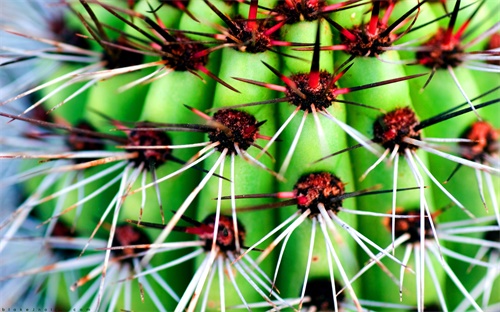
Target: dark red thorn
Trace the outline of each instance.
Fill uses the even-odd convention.
[[[350,0],[330,5],[327,5],[321,8],[321,13],[330,13],[334,11],[336,11],[340,9],[345,9],[348,5],[360,2],[360,0]],[[365,3],[361,3],[354,6],[353,7],[360,5],[367,4]]]
[[[428,0],[423,0],[409,10],[389,26],[381,33],[380,32],[379,37],[385,37],[389,36],[392,31],[409,17],[414,11],[419,9],[422,5],[428,2]]]
[[[338,89],[334,91],[335,95],[343,94],[360,90],[372,88],[379,86],[395,83],[411,79],[420,77],[426,75],[428,75],[428,73],[422,73],[424,74],[409,75],[411,76],[402,77],[383,81],[364,85],[356,87],[348,88],[344,88]]]
[[[18,116],[10,114],[0,112],[0,116],[4,116],[13,120],[20,120],[41,126],[42,127],[60,129],[65,130],[69,132],[81,134],[92,137],[107,139],[117,142],[124,143],[128,143],[128,139],[120,136],[116,136],[108,134],[91,131],[86,130],[64,125],[57,124],[30,118]]]
[[[276,69],[270,65],[263,61],[261,62],[268,68],[286,84],[291,90],[302,98],[304,99],[307,97],[299,90],[298,89],[296,83],[292,80],[286,76],[282,74]]]
[[[265,83],[253,80],[243,78],[233,77],[232,76],[233,79],[244,82],[260,86],[273,90],[281,92],[286,92],[286,87],[272,84],[269,83]]]
[[[336,82],[355,64],[353,63],[352,63],[349,65],[339,73],[335,76],[332,79],[329,85],[329,88],[327,89],[333,89]]]
[[[314,49],[309,76],[309,84],[310,88],[314,89],[318,87],[320,76],[320,23],[318,20],[317,25],[317,29],[314,46]]]
[[[265,36],[269,36],[271,35],[278,30],[284,25],[286,24],[286,20],[283,20],[265,31],[264,34]]]
[[[477,7],[471,15],[464,23],[455,34],[453,37],[455,38],[453,39],[459,40],[462,36],[467,28],[470,24],[475,15],[477,14],[479,10],[483,5],[485,1],[486,0],[483,0]]]
[[[137,221],[129,219],[124,220],[128,223],[130,223],[136,225],[140,227],[144,227],[160,229],[164,229],[166,225],[154,223],[141,221]]]
[[[240,208],[236,209],[239,211],[251,211],[267,209],[271,209],[278,208],[295,205],[297,204],[297,200],[298,199],[295,198],[284,201],[275,203],[264,204],[255,206]]]
[[[352,150],[363,147],[363,145],[362,144],[358,144],[353,146],[352,146],[334,153],[330,154],[319,159],[311,163],[311,164],[315,164],[332,157],[342,154],[351,150]]]
[[[380,24],[382,27],[386,27],[388,23],[390,17],[395,7],[395,1],[391,1],[388,6],[381,21],[380,20]]]
[[[183,104],[185,107],[197,115],[204,119],[208,121],[212,120],[212,118],[199,110],[188,105],[184,104]]]
[[[241,92],[228,84],[208,70],[205,66],[201,65],[198,65],[196,69],[199,70],[204,73],[208,76],[213,79],[217,82],[221,84],[227,88],[235,92],[239,93]]]
[[[190,18],[199,23],[200,21],[188,10],[187,10],[186,6],[181,2],[183,1],[174,1],[174,5],[180,10],[184,13],[188,15]]]
[[[453,31],[457,18],[460,8],[460,6],[461,0],[456,0],[456,2],[451,16],[450,21],[447,28],[443,42],[443,46],[447,46],[451,43],[453,36]]]
[[[271,138],[273,137],[260,134],[257,134],[257,138],[259,139],[268,140],[268,141],[272,139]]]
[[[255,194],[235,195],[234,198],[237,199],[251,199],[270,198],[276,198],[280,199],[291,198],[295,198],[295,193],[291,192],[278,192],[274,193],[265,193]],[[231,196],[222,196],[221,199],[223,200],[227,200],[231,199]],[[218,198],[212,198],[215,200]]]
[[[371,35],[376,35],[378,27],[379,16],[380,8],[380,3],[379,1],[375,1],[373,5],[373,9],[372,9],[370,21],[369,20],[368,33]]]
[[[356,42],[357,41],[357,37],[347,29],[342,26],[328,17],[325,17],[326,20],[335,28],[344,36],[350,41],[352,42]]]
[[[258,29],[258,25],[256,21],[257,15],[258,4],[258,0],[251,0],[250,2],[248,20],[247,25],[251,30],[255,31]]]
[[[207,0],[204,0],[205,3],[211,8],[214,13],[218,15],[221,19],[233,32],[237,32],[238,30],[238,28],[236,24],[228,17],[224,14],[215,6]]]

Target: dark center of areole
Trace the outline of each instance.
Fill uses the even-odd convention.
[[[114,69],[121,68],[138,65],[142,64],[144,58],[143,54],[133,52],[126,49],[119,48],[121,46],[133,49],[122,36],[118,38],[113,43],[119,46],[107,46],[103,53],[102,58],[103,61],[107,61],[105,65],[106,69]]]
[[[283,16],[286,20],[288,24],[293,24],[303,20],[308,21],[313,21],[318,19],[321,8],[325,6],[326,1],[324,0],[311,1],[309,0],[301,1],[303,0],[295,0],[289,2],[296,2],[291,5],[283,1],[279,1],[273,12],[277,12],[278,16]]]
[[[50,235],[51,237],[69,239],[75,238],[77,237],[70,227],[68,226],[59,219],[55,224],[53,229]],[[68,259],[76,257],[79,253],[79,251],[75,249],[57,248],[53,248],[52,251],[56,256],[62,259]]]
[[[296,196],[298,209],[304,212],[309,208],[311,211],[311,218],[319,214],[318,204],[323,204],[326,210],[337,213],[342,204],[342,201],[335,201],[336,198],[344,194],[344,185],[339,178],[328,172],[316,172],[310,173],[301,176],[293,188]]]
[[[373,57],[380,54],[384,53],[386,48],[391,46],[395,37],[394,35],[390,34],[383,36],[379,35],[387,28],[385,27],[378,26],[377,32],[376,34],[372,34],[368,32],[368,25],[361,26],[356,26],[348,31],[355,36],[357,40],[351,41],[341,34],[341,39],[343,44],[347,46],[346,53],[350,54],[354,56],[369,56]]]
[[[207,64],[208,60],[208,55],[196,56],[196,54],[206,49],[206,46],[189,38],[180,32],[176,32],[174,36],[177,40],[174,42],[169,42],[163,45],[161,49],[165,53],[161,58],[166,62],[165,66],[176,71],[194,71]]]
[[[75,132],[70,132],[66,139],[66,143],[70,150],[74,152],[91,151],[100,151],[105,150],[105,143],[101,138],[86,134]],[[75,128],[82,130],[90,131],[97,133],[95,128],[91,124],[86,121],[81,121],[76,124]],[[88,162],[94,159],[88,158],[75,158],[74,161],[76,163],[81,163]]]
[[[420,209],[413,209],[415,210],[403,211],[397,211],[396,213],[399,215],[408,216],[412,216],[412,218],[395,218],[395,224],[394,233],[397,238],[405,234],[409,234],[410,238],[404,243],[408,244],[415,243],[420,243],[420,235],[421,231],[420,222]],[[426,217],[424,223],[425,230],[424,231],[424,235],[425,239],[429,239],[434,237],[430,221],[428,217]],[[392,233],[392,221],[390,216],[386,220],[386,225]]]
[[[425,304],[424,309],[426,311],[439,312],[443,311],[440,304],[436,303],[433,303],[429,304]],[[418,308],[415,308],[409,311],[413,312],[417,312],[419,311]]]
[[[246,150],[253,144],[257,137],[258,133],[258,123],[255,117],[245,112],[231,109],[222,109],[213,114],[213,120],[221,124],[227,128],[225,129],[221,129],[217,128],[208,132],[208,137],[211,142],[221,142],[216,148],[218,151],[222,151],[227,148],[229,153],[236,153],[235,145],[236,143],[241,150]]]
[[[189,0],[158,0],[163,4],[164,4],[175,7],[179,7],[179,4],[182,4],[185,8],[189,4]]]
[[[308,311],[311,311],[310,309],[315,309],[313,311],[335,311],[334,300],[332,289],[331,280],[327,279],[314,279],[309,281],[308,281],[305,293],[305,297],[309,297],[311,301],[304,302],[303,307],[308,309]],[[337,295],[337,303],[341,304],[345,300],[345,296],[343,292]],[[338,292],[342,288],[340,284],[335,280],[335,288]]]
[[[396,109],[382,116],[375,121],[373,128],[374,137],[373,141],[382,145],[383,147],[392,151],[396,145],[399,145],[398,153],[404,154],[404,150],[408,148],[414,150],[418,147],[404,142],[405,137],[412,138],[420,141],[420,131],[415,131],[414,129],[419,123],[413,110],[408,107]]]
[[[469,160],[481,162],[485,162],[488,155],[498,154],[499,145],[498,142],[499,136],[498,132],[488,123],[483,121],[478,121],[465,130],[461,137],[472,141],[474,142],[463,142],[459,143],[461,149],[461,153],[463,157]]]
[[[500,33],[494,33],[490,38],[487,46],[487,50],[491,50],[500,48]],[[488,60],[487,63],[500,66],[500,60]]]
[[[326,71],[320,71],[320,75],[319,82],[316,87],[312,88],[309,83],[309,74],[304,73],[291,75],[290,79],[295,82],[297,90],[298,90],[306,97],[304,98],[296,93],[290,88],[288,87],[285,94],[288,99],[289,97],[289,103],[299,107],[303,111],[312,112],[311,105],[314,105],[317,111],[321,111],[330,107],[335,99],[334,91],[336,87],[331,85],[332,75]]]
[[[113,247],[135,245],[141,245],[150,244],[151,241],[144,231],[138,228],[129,224],[125,223],[117,226],[115,230],[115,233],[112,244]],[[121,260],[124,261],[131,262],[134,255],[143,251],[143,249],[133,248],[128,248],[124,249],[120,249],[111,251],[115,257],[131,257]]]
[[[216,244],[219,248],[221,252],[232,252],[236,251],[236,242],[238,239],[239,246],[243,246],[244,240],[246,234],[244,226],[237,220],[238,234],[238,238],[236,235],[232,217],[223,215],[220,215],[219,220],[218,231],[216,239]],[[206,230],[199,234],[200,239],[201,239],[206,243],[203,247],[205,251],[210,251],[212,246],[213,236],[214,226],[215,228],[216,214],[211,214],[204,219],[202,223],[206,226]]]
[[[230,43],[243,43],[233,48],[239,51],[253,53],[258,53],[266,51],[271,47],[271,38],[263,33],[267,30],[267,25],[266,20],[259,21],[252,21],[257,23],[257,29],[254,29],[249,26],[249,21],[243,20],[241,16],[236,18],[233,22],[236,27],[229,29],[229,33],[236,38],[241,42],[236,42],[230,38],[226,39]]]
[[[394,4],[398,2],[400,0],[374,0],[371,2],[376,3],[377,1],[380,5],[380,9],[384,9],[388,8],[390,4]]]
[[[500,242],[500,230],[495,230],[497,231],[487,231],[484,236],[484,239],[489,241],[496,242]],[[495,225],[497,224],[492,224]]]
[[[57,40],[64,43],[83,49],[88,50],[90,49],[90,45],[88,41],[84,38],[82,36],[78,36],[74,29],[68,27],[68,23],[67,23],[62,15],[49,21],[49,26],[50,30],[57,36]]]
[[[144,130],[132,130],[128,134],[129,146],[161,146],[172,145],[172,141],[168,135],[168,134],[162,131]],[[142,163],[145,163],[147,168],[152,165],[158,167],[166,162],[171,154],[172,150],[168,148],[152,149],[134,149],[133,147],[126,149],[130,152],[137,152],[139,157],[129,160],[134,162],[137,167]],[[141,122],[136,126],[141,128]]]
[[[75,132],[71,132],[67,138],[67,143],[71,150],[72,151],[96,151],[105,149],[105,145],[101,139],[97,137],[92,137],[91,135],[87,135],[80,133]],[[96,132],[96,130],[91,124],[86,121],[80,121],[75,127],[75,128],[88,131]]]
[[[419,51],[416,53],[416,57],[419,63],[427,67],[432,68],[445,69],[449,67],[458,67],[462,62],[462,58],[464,51],[459,40],[456,39],[452,36],[451,42],[445,45],[446,29],[442,28],[439,28],[436,34],[421,46],[429,49],[426,51]]]

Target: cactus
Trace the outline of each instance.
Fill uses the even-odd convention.
[[[0,115],[9,134],[2,132],[0,157],[7,170],[0,178],[0,195],[14,203],[2,205],[0,224],[0,309],[39,309],[97,311],[213,311],[224,310],[344,311],[387,310],[412,311],[495,311],[500,309],[500,284],[499,139],[500,65],[498,4],[493,0],[374,0],[230,0],[147,0],[81,1],[25,0],[16,5],[10,2],[0,13],[3,61],[0,65]]]

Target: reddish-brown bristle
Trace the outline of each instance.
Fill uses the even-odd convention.
[[[216,240],[216,244],[222,252],[232,251],[236,251],[236,246],[243,246],[246,234],[244,226],[237,220],[237,227],[238,237],[236,237],[236,230],[234,226],[233,218],[229,216],[220,215]],[[204,230],[197,235],[205,242],[204,249],[210,251],[212,247],[214,229],[216,220],[216,214],[212,214],[203,219]]]
[[[323,204],[326,210],[331,210],[336,213],[342,204],[342,201],[334,201],[335,198],[344,194],[344,185],[339,178],[328,172],[317,172],[303,175],[294,186],[294,192],[296,196],[298,207],[301,211],[311,210],[311,215],[314,216],[320,213],[318,208],[318,204]]]
[[[179,32],[175,34],[176,42],[163,45],[161,49],[164,54],[162,58],[165,62],[165,66],[173,69],[177,71],[184,71],[197,70],[201,66],[207,65],[208,59],[208,55],[202,55],[198,52],[206,50],[206,48],[203,44],[194,42],[183,34]]]
[[[102,58],[106,63],[105,67],[108,69],[113,69],[120,68],[142,64],[144,58],[142,54],[133,52],[129,49],[133,49],[132,45],[124,38],[126,37],[121,36],[113,43],[117,46],[108,46],[103,54]]]
[[[168,160],[171,154],[171,149],[167,148],[161,149],[134,149],[133,146],[143,147],[146,146],[165,146],[173,144],[170,138],[165,132],[149,130],[147,131],[135,131],[132,129],[128,134],[129,142],[127,150],[131,152],[137,152],[139,156],[133,161],[138,165],[142,163],[148,164],[147,169],[152,165],[156,167],[160,166]],[[139,123],[136,127],[140,128],[141,124]]]
[[[258,132],[258,123],[255,117],[245,112],[231,109],[222,109],[214,113],[213,120],[228,128],[226,129],[216,129],[207,133],[211,142],[218,142],[220,143],[216,148],[221,151],[227,148],[230,153],[236,153],[235,145],[236,143],[241,150],[245,150],[249,148],[257,138]]]
[[[488,44],[487,49],[490,50],[496,49],[500,48],[500,33],[494,33],[490,38]],[[489,60],[488,63],[500,66],[500,60]]]
[[[70,147],[72,151],[92,151],[103,150],[105,145],[103,144],[102,140],[88,135],[84,135],[79,133],[71,132],[67,139],[67,143]],[[76,125],[76,128],[89,131],[94,131],[96,130],[93,126],[86,122],[82,121]]]
[[[374,56],[385,52],[385,48],[391,46],[395,36],[391,34],[385,35],[380,34],[387,28],[380,25],[379,24],[374,33],[369,29],[370,25],[365,26],[356,26],[350,30],[348,35],[347,31],[341,32],[343,39],[343,44],[347,46],[347,53],[356,56]]]
[[[325,6],[325,0],[305,0],[291,1],[287,0],[283,3],[279,3],[274,9],[273,12],[276,12],[279,20],[285,20],[287,24],[293,24],[298,22],[302,20],[311,21],[316,20],[321,16],[322,10]]]
[[[396,238],[406,234],[410,236],[406,243],[416,243],[420,242],[420,231],[421,233],[420,224],[420,209],[405,211],[401,208],[396,208],[396,215],[411,216],[411,218],[395,218],[395,226],[393,230],[392,225],[392,221],[391,217],[384,218],[384,224],[390,233],[394,230]],[[431,225],[429,218],[426,218],[424,222],[425,222],[425,238],[433,238],[433,233]],[[434,220],[434,215],[430,217]]]
[[[461,0],[457,0],[456,2],[448,24],[448,26],[444,33],[443,40],[442,42],[445,47],[451,44],[452,44],[452,40],[455,39],[453,35],[453,31],[457,18],[460,6],[460,4]]]
[[[137,245],[150,244],[151,242],[148,236],[140,229],[129,224],[124,224],[116,227],[114,239],[113,246],[122,246]],[[114,253],[120,252],[122,256],[130,256],[136,253],[136,250],[132,248],[124,248],[126,249],[115,250]]]
[[[311,87],[310,79],[310,74],[296,74],[291,76],[290,78],[296,86],[296,90],[300,91],[299,95],[294,89],[288,88],[285,94],[290,103],[298,107],[304,111],[312,112],[311,105],[314,105],[317,110],[323,110],[331,106],[332,103],[335,99],[334,91],[336,87],[331,87],[330,83],[332,78],[331,74],[325,71],[320,71],[318,77],[318,82],[316,83],[316,87]]]
[[[374,137],[373,141],[381,144],[384,148],[392,150],[398,145],[400,153],[404,153],[405,148],[415,149],[416,147],[404,142],[405,137],[406,138],[420,139],[420,131],[415,131],[414,128],[418,123],[416,116],[412,109],[407,107],[396,109],[382,116],[376,120],[373,127]]]
[[[485,160],[486,155],[491,155],[498,152],[498,146],[499,134],[489,123],[482,121],[478,121],[468,128],[462,136],[464,138],[473,141],[469,143],[464,142],[460,144],[462,156],[467,159],[482,162]]]
[[[452,37],[447,43],[446,40],[446,29],[440,28],[434,36],[422,45],[430,50],[426,51],[419,51],[416,53],[416,57],[419,63],[430,68],[440,68],[445,69],[450,66],[455,67],[461,64],[462,62],[463,49],[459,40]]]
[[[376,35],[379,22],[379,16],[380,6],[380,2],[376,1],[374,4],[372,11],[370,21],[367,30],[370,35]]]

